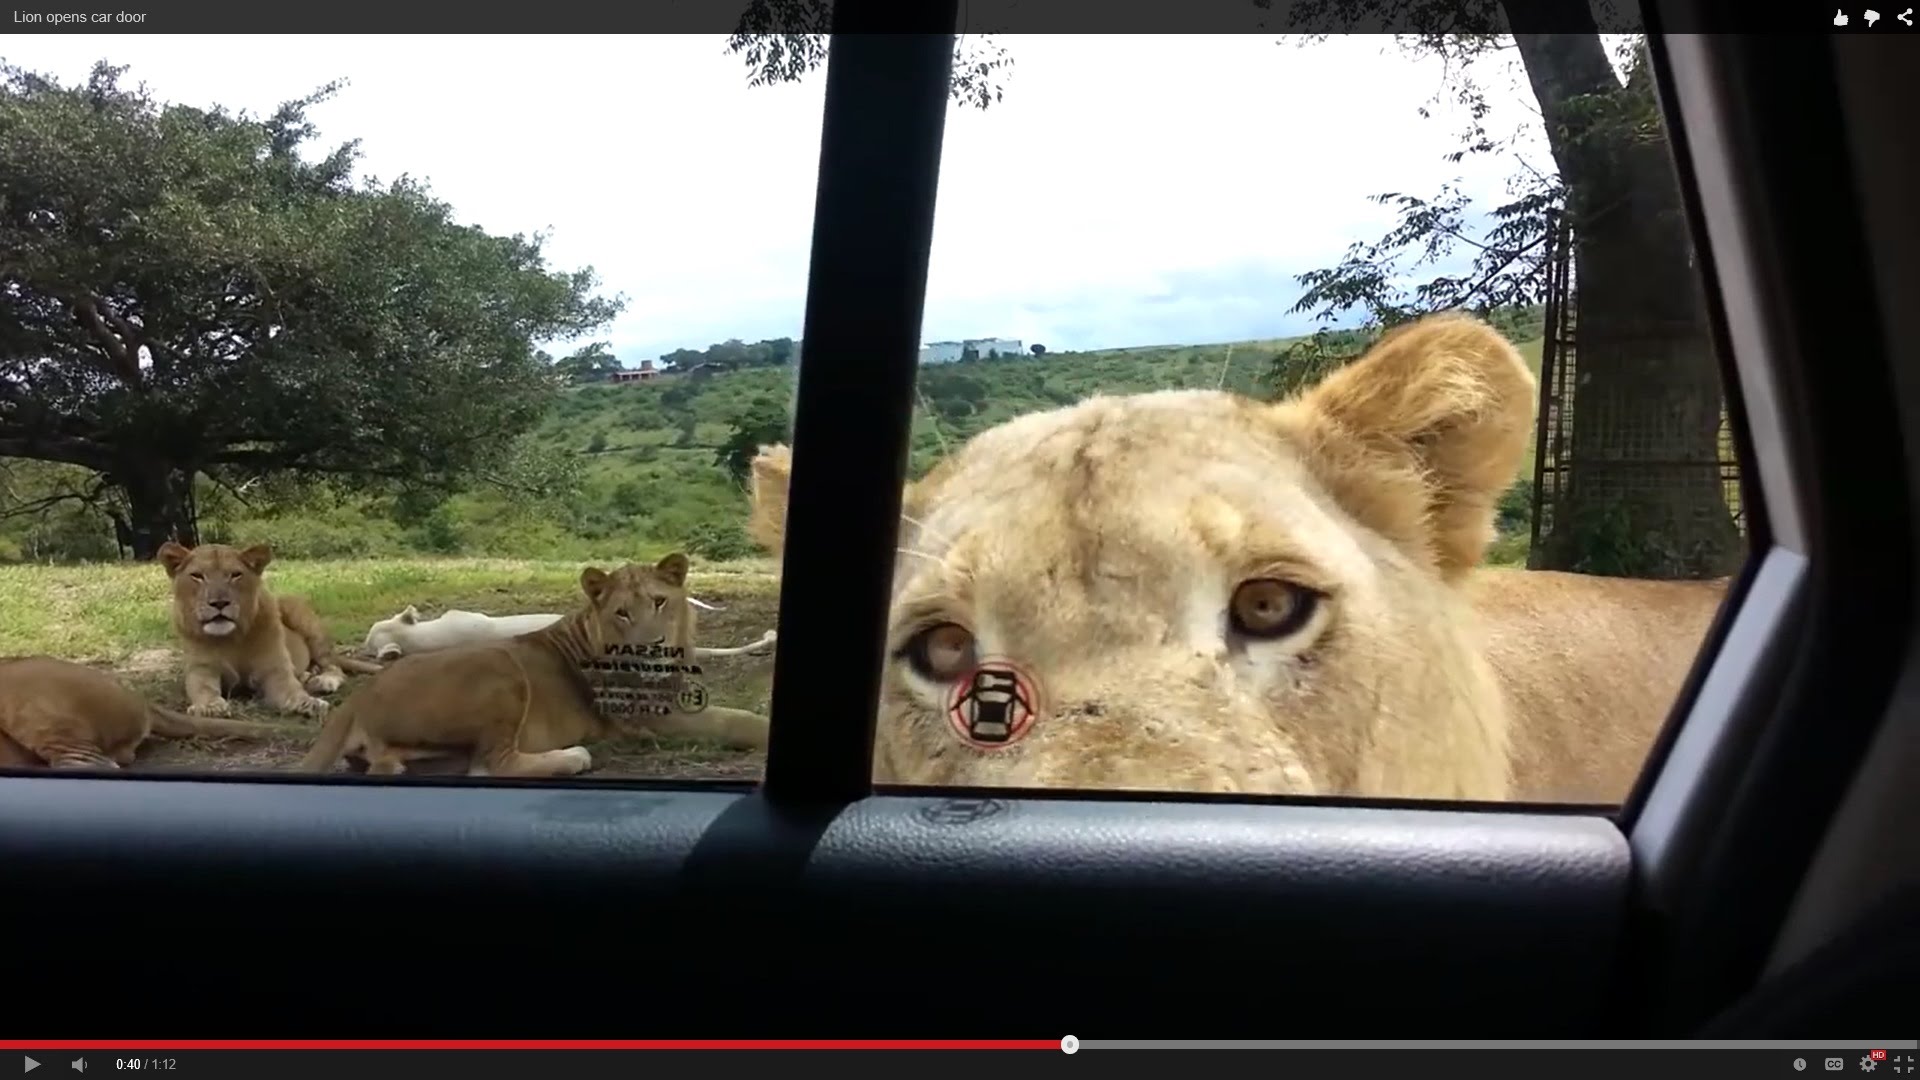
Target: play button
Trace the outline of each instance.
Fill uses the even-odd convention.
[[[30,1057],[24,1057],[25,1064],[24,1071],[30,1072],[39,1067],[40,1063]]]

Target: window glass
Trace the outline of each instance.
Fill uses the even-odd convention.
[[[1626,795],[1747,550],[1724,399],[1668,144],[1641,41],[1628,37],[1274,39],[1242,37],[1011,36],[961,42],[1003,63],[958,65],[987,90],[958,96],[947,128],[875,770],[879,782],[1614,804]],[[781,449],[762,454],[761,516],[777,519]]]
[[[43,35],[9,41],[0,95],[0,657],[0,764],[181,770],[288,769],[658,777],[757,777],[762,767],[776,602],[774,562],[748,531],[746,480],[755,448],[786,439],[804,303],[823,92],[820,79],[755,86],[748,56],[719,37],[191,37]]]

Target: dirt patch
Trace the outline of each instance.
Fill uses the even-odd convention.
[[[592,746],[595,764],[591,775],[659,779],[759,779],[766,763],[763,753],[731,751],[684,743],[623,739]],[[234,740],[151,740],[142,748],[135,770],[208,773],[288,770],[298,763],[310,746],[311,739],[276,737],[257,743]],[[442,770],[427,768],[420,771],[430,773]]]
[[[144,648],[136,651],[124,659],[110,666],[112,670],[124,675],[140,676],[168,672],[177,668],[178,658],[174,650],[163,648]]]

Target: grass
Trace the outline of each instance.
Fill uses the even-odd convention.
[[[168,621],[169,579],[152,564],[0,565],[0,655],[45,654],[90,664],[115,673],[126,685],[164,707],[185,708],[179,655]],[[371,624],[413,604],[428,617],[453,607],[499,615],[570,610],[578,599],[579,562],[462,558],[416,559],[288,560],[268,568],[268,581],[278,593],[305,595],[317,606],[339,646],[359,645]],[[692,594],[725,610],[700,612],[700,644],[725,647],[750,642],[775,625],[777,590],[771,559],[697,564],[690,583]],[[619,737],[594,750],[598,773],[650,777],[757,777],[763,763],[762,755],[639,735]],[[305,750],[312,737],[304,735],[257,744],[152,740],[143,752],[140,767],[227,769],[290,766]],[[770,691],[771,660],[763,656],[705,660],[703,682],[713,703],[765,712]],[[245,699],[235,702],[237,717],[314,727],[313,722],[266,712]],[[367,680],[355,676],[333,699],[338,702]]]

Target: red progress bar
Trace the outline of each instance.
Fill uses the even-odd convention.
[[[925,1050],[1036,1050],[1061,1051],[1060,1041],[1041,1040],[159,1040],[151,1041],[111,1040],[26,1041],[0,1039],[0,1050],[119,1050],[123,1051],[244,1050]]]

